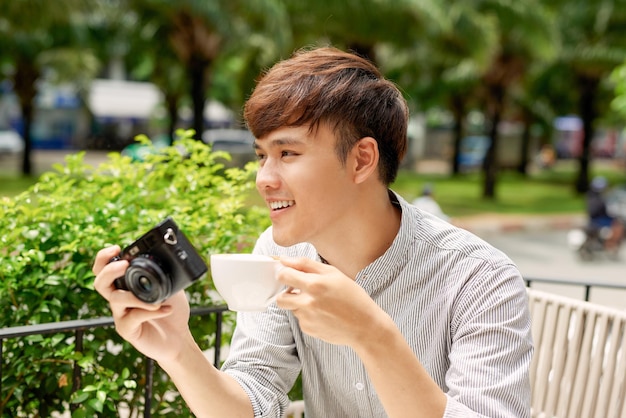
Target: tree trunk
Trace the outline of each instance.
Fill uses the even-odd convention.
[[[530,151],[531,133],[531,129],[532,117],[527,113],[529,112],[524,112],[523,119],[524,126],[521,139],[520,154],[520,158],[518,166],[517,171],[525,176],[528,174],[529,155]]]
[[[192,99],[193,117],[193,122],[192,127],[195,132],[195,139],[201,140],[205,125],[204,124],[204,114],[206,87],[206,73],[210,63],[204,58],[196,55],[192,55],[189,62],[189,74],[191,82],[191,88],[190,95]]]
[[[461,96],[453,96],[451,103],[451,108],[454,120],[453,133],[453,143],[452,168],[452,175],[458,175],[460,172],[460,165],[459,158],[461,151],[461,144],[464,132],[465,102]]]
[[[33,117],[33,111],[32,100],[31,103],[21,103],[21,110],[23,122],[23,134],[24,146],[22,164],[22,174],[25,176],[30,176],[33,174],[32,163],[32,146],[31,129]]]
[[[177,95],[165,94],[165,99],[169,121],[168,126],[168,138],[171,145],[175,139],[175,134],[176,126],[178,118],[178,99]]]
[[[498,156],[498,128],[501,118],[505,92],[504,86],[497,84],[490,87],[490,91],[491,107],[492,105],[490,121],[491,123],[489,135],[490,139],[490,144],[487,150],[483,164],[484,185],[483,192],[483,197],[489,199],[496,199],[495,189],[498,167],[497,154]]]
[[[22,175],[27,176],[32,176],[32,149],[31,128],[33,119],[34,101],[36,94],[36,82],[40,74],[38,69],[32,64],[32,60],[27,57],[21,57],[17,59],[16,71],[13,79],[15,92],[19,99],[22,114],[24,147],[22,165]]]
[[[580,93],[579,102],[579,110],[583,125],[583,134],[581,152],[579,159],[579,170],[576,182],[576,191],[580,194],[587,192],[589,185],[589,172],[591,157],[591,144],[594,134],[594,130],[593,123],[596,117],[595,101],[599,84],[599,79],[595,77],[583,75],[579,75],[577,78],[578,89]]]

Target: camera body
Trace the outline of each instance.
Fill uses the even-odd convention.
[[[139,299],[148,303],[159,303],[203,277],[208,271],[207,265],[184,234],[178,227],[171,217],[167,218],[121,251],[120,255],[111,261],[123,259],[128,260],[130,265],[123,276],[115,280],[114,286],[119,289],[129,290]]]

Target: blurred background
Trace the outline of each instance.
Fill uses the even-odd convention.
[[[571,232],[581,232],[586,223],[585,197],[595,176],[605,177],[622,221],[626,221],[626,0],[41,0],[0,0],[0,204],[8,201],[37,182],[39,175],[72,154],[83,151],[86,162],[95,166],[111,152],[121,152],[140,161],[147,149],[134,141],[137,134],[147,134],[157,147],[170,145],[177,128],[195,130],[195,138],[234,155],[231,164],[241,166],[254,158],[251,136],[241,121],[242,106],[262,72],[301,47],[330,45],[369,57],[401,90],[410,106],[409,149],[392,189],[411,202],[427,187],[451,222],[472,231],[509,255],[533,287],[626,310],[625,257],[600,251],[592,257],[580,257],[580,245],[570,246]],[[33,314],[33,318],[74,318],[95,311],[97,302],[84,311],[67,303],[73,293],[80,305],[88,293],[48,292],[48,280],[58,281],[58,289],[92,280],[81,268],[99,237],[92,229],[66,234],[65,222],[54,222],[55,238],[72,240],[53,251],[44,231],[34,253],[26,236],[15,252],[10,241],[1,248],[5,302],[14,291],[31,309],[15,308],[6,302],[5,324],[18,323],[13,314]],[[33,339],[28,346],[34,357],[11,353],[2,362],[16,363],[19,376],[24,369],[38,374],[49,350],[59,349]],[[54,372],[30,380],[40,384],[30,397],[46,407],[44,393],[57,395],[72,377]],[[93,381],[112,397],[120,394],[118,360],[115,356],[114,370]],[[66,255],[78,245],[81,261],[70,267]],[[251,192],[249,206],[265,204]],[[127,196],[120,201],[141,205],[136,196]],[[68,208],[58,205],[63,212],[51,219],[63,219]],[[70,202],[78,208],[89,197]],[[38,211],[23,210],[25,220]],[[20,397],[22,383],[13,384]],[[39,222],[28,233],[45,227]],[[36,199],[19,200],[37,206]],[[28,272],[14,279],[15,271]],[[156,377],[155,386],[166,382]]]
[[[143,132],[158,143],[169,144],[176,128],[190,128],[202,133],[196,137],[239,154],[237,165],[253,157],[248,146],[251,139],[241,121],[241,107],[261,72],[300,47],[330,44],[369,57],[401,88],[411,107],[410,148],[402,168],[411,171],[435,171],[457,177],[480,172],[480,196],[497,199],[497,181],[502,172],[515,172],[522,176],[552,169],[565,161],[572,172],[570,181],[577,194],[587,192],[595,163],[616,171],[620,182],[626,169],[626,36],[626,0],[583,2],[575,0],[528,0],[520,3],[502,0],[319,0],[311,3],[298,0],[23,0],[0,2],[0,175],[36,176],[46,155],[59,156],[76,150],[133,152],[134,136]]]

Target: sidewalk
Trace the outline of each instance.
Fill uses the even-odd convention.
[[[535,230],[565,230],[574,228],[584,226],[586,218],[584,214],[566,214],[542,215],[503,214],[491,213],[456,218],[452,218],[451,223],[478,235],[489,233],[512,232]]]

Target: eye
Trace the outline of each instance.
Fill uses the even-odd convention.
[[[281,153],[281,157],[287,157],[299,155],[296,152],[288,150],[282,150]]]

